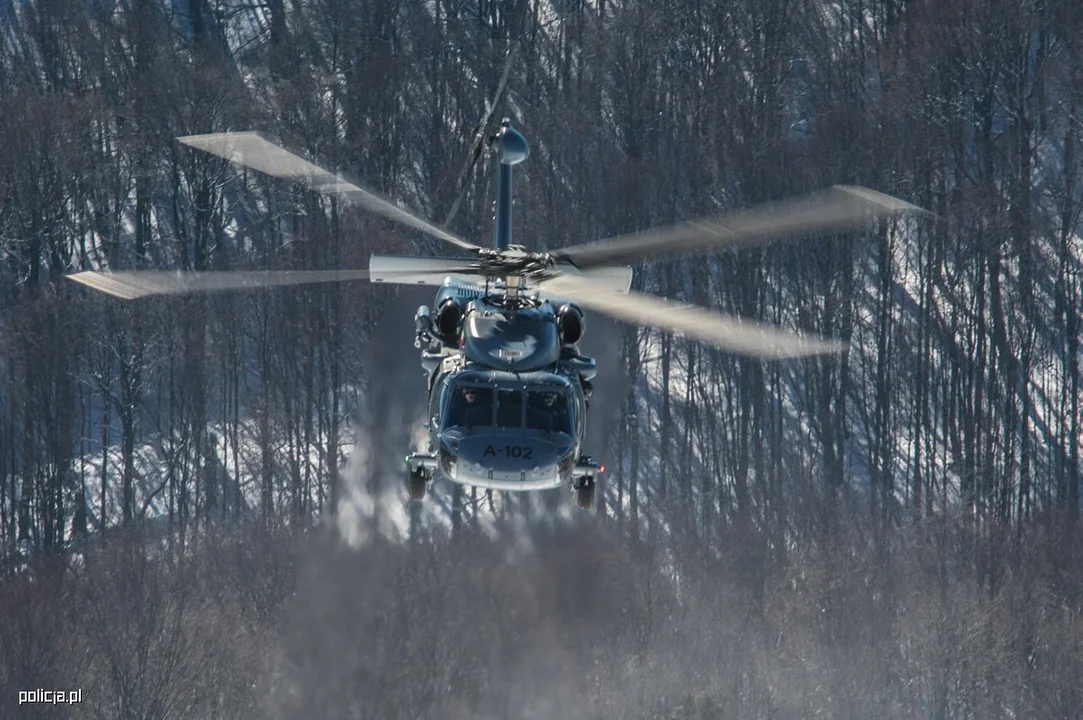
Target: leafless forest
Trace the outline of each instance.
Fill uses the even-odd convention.
[[[1083,540],[1079,527],[1081,385],[1083,5],[1072,0],[51,0],[0,0],[0,717],[797,718],[813,717],[1072,718],[1083,716]],[[586,349],[601,358],[589,442],[609,469],[596,513],[568,513],[569,497],[509,498],[449,489],[409,509],[399,481],[424,392],[409,320],[426,295],[359,284],[118,302],[62,279],[77,269],[363,269],[371,252],[430,253],[436,246],[329,198],[238,169],[175,143],[176,136],[251,128],[444,222],[463,236],[487,245],[494,183],[487,162],[463,176],[475,128],[508,65],[510,82],[499,107],[532,141],[532,156],[516,175],[515,242],[549,248],[716,213],[837,183],[860,184],[903,198],[938,214],[759,250],[716,253],[637,268],[637,288],[848,342],[843,356],[772,364],[735,358],[678,337],[589,318]],[[71,708],[16,707],[17,690],[83,688],[84,704]],[[410,513],[408,532],[381,517]]]

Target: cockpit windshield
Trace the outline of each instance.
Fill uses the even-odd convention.
[[[522,428],[523,395],[522,391],[517,389],[502,389],[498,391],[496,415],[496,426],[503,428]]]
[[[574,416],[567,391],[558,387],[525,391],[515,388],[500,388],[495,391],[489,387],[463,386],[453,389],[442,427],[478,428],[495,426],[501,428],[525,428],[550,433],[573,434]]]
[[[493,392],[491,388],[473,387],[467,386],[457,388],[453,391],[445,418],[444,427],[487,427],[493,425]]]
[[[548,390],[544,391],[528,391],[527,396],[526,427],[530,429],[541,430],[547,432],[558,432],[572,434],[572,419],[566,394],[557,390]]]

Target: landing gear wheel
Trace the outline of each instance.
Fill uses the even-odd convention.
[[[577,499],[577,503],[580,508],[589,510],[594,507],[595,482],[582,483],[576,490]]]
[[[407,482],[407,487],[410,500],[423,500],[426,494],[427,484],[427,478],[423,469],[411,470]]]

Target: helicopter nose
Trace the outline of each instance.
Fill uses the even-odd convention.
[[[520,471],[540,467],[555,466],[563,449],[544,439],[538,438],[526,438],[514,435],[479,433],[462,439],[457,449],[458,455],[466,463],[477,463],[490,468]]]

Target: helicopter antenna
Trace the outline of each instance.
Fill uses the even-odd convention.
[[[512,230],[511,224],[512,216],[512,186],[513,166],[524,161],[529,156],[529,145],[523,135],[511,127],[510,120],[505,117],[495,142],[496,155],[498,163],[498,181],[495,220],[494,249],[498,251],[507,250],[511,244]]]

